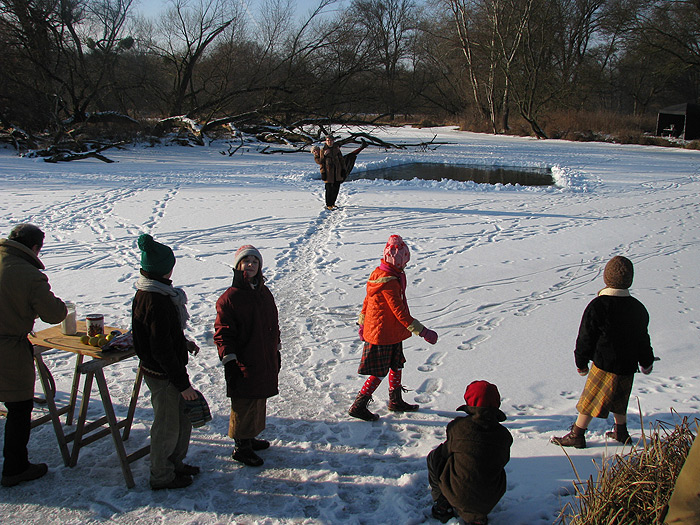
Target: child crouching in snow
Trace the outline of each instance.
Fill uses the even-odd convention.
[[[578,416],[569,433],[562,437],[554,437],[550,440],[557,445],[585,448],[586,444],[584,433],[593,417],[607,419],[609,412],[613,412],[615,427],[607,436],[625,444],[630,438],[626,424],[626,413],[635,373],[640,365],[644,375],[652,371],[654,356],[648,333],[649,315],[643,304],[631,296],[628,289],[633,282],[633,266],[630,260],[621,256],[615,256],[605,265],[604,280],[606,286],[586,308],[581,322],[574,352],[577,369],[580,375],[589,375],[577,406]],[[593,363],[589,374],[588,364],[591,359]]]
[[[438,337],[437,333],[428,329],[411,316],[405,296],[406,280],[404,269],[410,258],[410,252],[400,235],[391,235],[384,249],[384,256],[379,267],[372,272],[366,286],[367,292],[358,322],[360,339],[365,342],[358,374],[370,376],[362,387],[349,411],[350,416],[369,421],[378,420],[379,416],[369,411],[367,407],[372,395],[388,371],[389,375],[389,411],[416,411],[419,407],[415,404],[410,404],[403,401],[401,380],[403,366],[406,360],[403,353],[402,342],[413,334],[419,335],[431,344],[436,344]]]
[[[465,404],[456,410],[467,412],[467,417],[459,417],[448,423],[446,431],[447,439],[429,454],[427,458],[429,481],[434,502],[432,516],[444,523],[455,516],[455,510],[467,525],[483,525],[487,523],[487,515],[496,505],[506,491],[506,473],[504,468],[510,458],[510,448],[513,442],[511,434],[500,422],[505,420],[506,416],[500,409],[500,396],[496,386],[486,381],[473,381],[467,388],[464,395]]]

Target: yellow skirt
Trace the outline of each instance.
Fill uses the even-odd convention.
[[[619,375],[604,371],[592,364],[586,384],[576,407],[579,413],[599,418],[607,418],[610,412],[618,414],[626,414],[634,377],[633,375]]]

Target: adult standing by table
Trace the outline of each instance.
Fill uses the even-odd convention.
[[[175,262],[175,257],[171,248],[155,241],[151,235],[143,234],[138,239],[138,246],[141,251],[141,275],[136,284],[137,291],[132,304],[132,330],[135,350],[140,360],[140,366],[151,395],[154,417],[151,429],[151,464],[150,485],[153,490],[183,488],[192,484],[192,477],[200,472],[199,467],[188,465],[183,462],[188,450],[192,424],[185,411],[185,401],[196,401],[199,395],[191,386],[186,368],[189,352],[196,354],[198,350],[197,346],[185,338],[184,329],[189,316],[186,307],[187,299],[183,290],[172,286],[171,278]]]
[[[315,162],[319,164],[322,179],[325,183],[325,196],[326,208],[330,210],[334,208],[341,184],[344,182],[354,166],[357,155],[367,146],[363,140],[361,147],[346,155],[342,154],[340,145],[335,142],[335,137],[328,135],[325,140],[325,144],[322,149],[315,145],[311,150],[313,154]]]
[[[46,268],[37,256],[43,247],[44,233],[37,226],[30,224],[18,224],[11,232],[7,239],[0,239],[0,401],[4,402],[7,409],[7,416],[5,425],[3,453],[4,458],[1,485],[7,487],[44,476],[49,469],[45,463],[33,464],[29,462],[27,447],[30,435],[34,393],[35,371],[32,345],[27,337],[33,328],[36,317],[47,323],[58,324],[66,317],[67,311],[65,303],[53,294],[46,275],[41,271]]]

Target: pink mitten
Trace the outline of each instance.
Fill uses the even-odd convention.
[[[438,334],[434,331],[424,327],[422,331],[419,333],[420,337],[424,338],[428,343],[432,344],[436,344],[436,343],[438,339]]]

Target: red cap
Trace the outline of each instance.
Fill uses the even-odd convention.
[[[464,395],[464,399],[467,406],[476,407],[487,407],[500,408],[500,395],[496,386],[484,380],[478,380],[471,383],[467,388]]]

